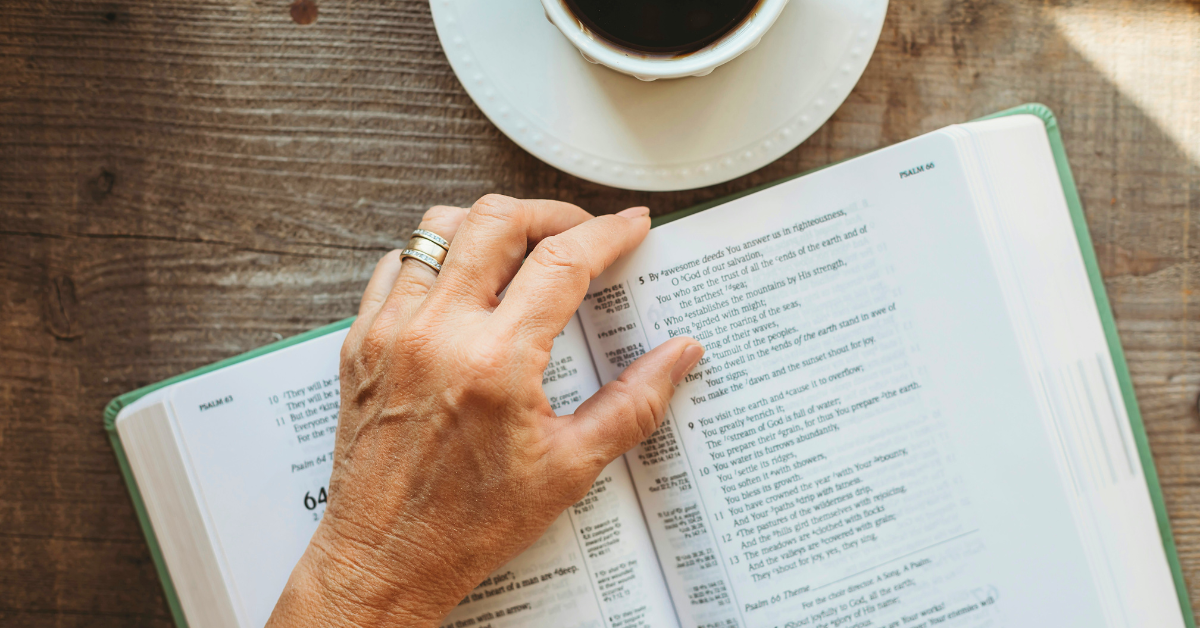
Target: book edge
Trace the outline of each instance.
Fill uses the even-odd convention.
[[[1075,233],[1087,273],[1128,416],[1154,510],[1162,543],[1175,585],[1176,593],[1187,628],[1197,628],[1188,592],[1155,464],[1114,317],[1092,242],[1081,200],[1069,164],[1056,117],[1050,108],[1040,103],[1029,103],[983,117],[978,120],[1025,114],[1037,116],[1044,122],[1058,173],[1066,199]]]
[[[146,395],[171,385],[315,338],[346,328],[354,321],[352,317],[246,352],[123,394],[113,399],[106,405],[103,416],[104,426],[141,528],[146,539],[151,558],[162,585],[165,598],[175,624],[181,628],[187,628],[188,624],[172,579],[166,566],[158,540],[152,526],[139,488],[134,477],[114,422],[121,410]]]

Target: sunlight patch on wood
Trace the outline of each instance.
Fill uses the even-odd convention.
[[[1074,48],[1115,84],[1122,94],[1134,103],[1177,143],[1195,165],[1200,166],[1200,13],[1195,6],[1184,2],[1105,2],[1046,8],[1056,27],[1071,43]]]

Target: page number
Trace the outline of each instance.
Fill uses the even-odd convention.
[[[311,492],[306,492],[303,501],[304,505],[307,510],[315,510],[319,504],[327,504],[327,493],[325,488],[321,487],[318,492],[317,496],[314,498],[311,494]]]

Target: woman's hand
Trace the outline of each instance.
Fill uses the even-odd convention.
[[[565,508],[582,498],[606,465],[651,434],[661,422],[676,383],[699,362],[704,350],[691,338],[675,338],[643,356],[568,416],[556,416],[540,386],[553,342],[579,306],[592,279],[643,240],[651,225],[646,208],[632,208],[615,215],[594,217],[576,206],[553,201],[523,201],[491,194],[470,208],[434,207],[420,226],[452,241],[441,273],[393,251],[380,261],[365,291],[358,317],[348,333],[341,355],[342,401],[328,504],[324,518],[281,596],[269,625],[366,625],[435,626],[480,580],[534,542]],[[503,302],[497,295],[508,286]]]

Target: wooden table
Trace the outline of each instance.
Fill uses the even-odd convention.
[[[965,2],[893,0],[878,48],[859,85],[829,123],[798,148],[759,172],[713,188],[655,195],[610,189],[556,171],[523,152],[493,127],[466,95],[441,52],[426,0],[324,0],[316,23],[303,27],[290,19],[288,0],[5,0],[0,10],[0,624],[7,626],[162,626],[170,623],[160,587],[101,424],[101,410],[111,396],[352,314],[374,261],[400,243],[430,203],[468,204],[486,192],[570,200],[599,213],[645,203],[660,214],[1023,102],[1040,100],[1058,113],[1126,350],[1194,600],[1200,602],[1200,295],[1197,290],[1200,213],[1200,5],[1190,2]]]

